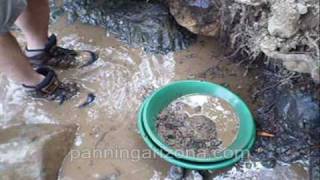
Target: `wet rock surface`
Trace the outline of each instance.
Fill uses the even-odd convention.
[[[173,51],[181,50],[186,48],[195,41],[195,36],[184,28],[178,25],[170,14],[168,9],[164,5],[157,3],[148,3],[144,1],[112,1],[102,0],[98,1],[90,0],[67,0],[64,4],[64,9],[68,14],[69,22],[73,22],[77,19],[84,23],[102,27],[122,41],[134,47],[143,47],[144,51],[155,53],[166,53]]]
[[[185,170],[183,168],[175,166],[171,166],[168,173],[166,177],[166,180],[182,180],[184,175]]]
[[[320,179],[320,150],[319,145],[318,147],[311,150],[311,153],[309,159],[309,173],[310,179],[311,179],[315,180]]]
[[[272,168],[276,165],[277,161],[281,161],[287,163],[291,163],[302,160],[303,161],[309,161],[310,170],[319,168],[319,160],[320,156],[316,153],[319,151],[320,124],[319,109],[319,86],[313,83],[311,78],[299,75],[294,76],[294,74],[276,66],[270,66],[263,71],[263,84],[255,97],[260,104],[256,113],[257,119],[258,131],[264,131],[273,134],[275,137],[258,137],[252,156],[257,160],[261,160],[264,166]]]
[[[170,13],[174,16],[177,22],[181,25],[185,27],[190,31],[197,34],[209,36],[214,36],[218,33],[220,28],[219,15],[219,10],[221,5],[218,1],[204,0],[168,0],[168,4],[170,9]]]
[[[188,170],[175,166],[171,166],[169,171],[165,179],[166,180],[203,180],[204,178],[202,174],[199,173],[201,172],[194,170]]]
[[[65,157],[73,144],[76,128],[75,126],[63,126],[44,124],[40,124],[36,125],[23,125],[15,126],[3,129],[0,129],[0,179],[17,180],[56,180],[58,177],[59,171]]]
[[[312,94],[304,92],[300,90],[292,91],[294,90],[282,90],[277,98],[278,100],[275,105],[276,110],[276,114],[278,118],[283,120],[288,126],[286,128],[287,131],[298,130],[305,131],[313,134],[312,130],[320,127],[320,110],[318,102],[315,99]]]
[[[64,10],[62,6],[58,4],[56,0],[49,0],[50,14],[50,23],[53,23],[59,20],[60,17],[64,14]]]
[[[199,172],[200,171],[192,170],[188,170],[190,171],[186,171],[185,178],[185,180],[201,180],[205,179],[203,177]]]
[[[211,67],[203,73],[199,74],[199,78],[223,85],[227,82],[228,88],[240,95],[248,103],[256,121],[257,129],[257,137],[255,145],[250,154],[250,158],[242,160],[231,169],[222,171],[212,172],[206,172],[205,177],[216,177],[230,179],[249,179],[254,178],[261,179],[273,177],[280,179],[308,179],[308,170],[311,179],[319,179],[319,164],[320,166],[319,141],[320,133],[319,124],[320,86],[313,82],[312,78],[309,76],[289,71],[278,63],[246,63],[242,61],[243,57],[239,56],[233,60],[225,60],[240,64],[249,69],[243,74],[235,74],[233,69],[226,70],[221,68],[221,64]],[[228,81],[228,77],[234,77],[237,76],[245,76],[254,77],[248,85],[240,80],[235,82]],[[220,81],[221,76],[226,81]],[[247,168],[247,164],[251,166]],[[249,87],[248,89],[243,87]]]

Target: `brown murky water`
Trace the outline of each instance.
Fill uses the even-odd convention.
[[[221,98],[200,94],[189,94],[181,97],[170,103],[168,107],[163,110],[159,116],[157,122],[158,132],[166,143],[167,143],[174,148],[191,156],[196,156],[203,157],[213,155],[224,150],[233,143],[238,132],[239,126],[239,120],[234,110],[230,104]]]
[[[100,52],[100,61],[89,67],[65,71],[58,71],[59,77],[63,79],[71,79],[81,84],[83,93],[92,92],[97,96],[96,102],[90,107],[83,109],[76,108],[80,103],[76,98],[62,106],[55,103],[43,101],[35,101],[25,96],[20,86],[0,75],[0,127],[6,127],[17,124],[26,123],[30,124],[41,123],[64,124],[77,124],[79,128],[75,144],[72,150],[65,160],[60,176],[60,180],[101,180],[110,178],[127,179],[164,179],[170,165],[157,157],[147,158],[139,158],[139,152],[148,149],[139,136],[136,126],[136,114],[144,96],[153,90],[174,80],[199,78],[199,77],[219,83],[228,83],[230,88],[242,96],[253,107],[250,97],[250,89],[254,83],[255,78],[251,76],[243,76],[246,71],[240,67],[221,58],[221,49],[214,40],[207,38],[200,39],[197,43],[187,50],[162,56],[146,54],[142,50],[130,48],[111,37],[106,37],[104,30],[79,24],[68,26],[63,18],[61,21],[51,27],[51,31],[58,34],[61,44],[66,47],[71,47],[79,49],[90,49]],[[234,167],[226,172],[212,175],[217,179],[227,178],[232,179],[260,179],[266,177],[273,179],[303,179],[307,177],[304,169],[285,166],[279,166],[288,169],[284,172],[291,175],[283,175],[283,170],[266,170],[258,165],[254,165],[250,168],[242,167]],[[118,152],[129,151],[129,156],[123,157],[115,156],[95,156],[92,150],[111,150]],[[207,69],[210,67],[219,67],[220,69]],[[209,72],[214,71],[216,75],[212,76]],[[19,34],[19,39],[23,38]]]

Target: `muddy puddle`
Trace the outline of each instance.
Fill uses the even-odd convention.
[[[66,19],[62,19],[51,27],[51,31],[57,34],[63,46],[79,49],[89,49],[99,52],[100,58],[94,65],[81,69],[57,72],[60,78],[76,81],[82,88],[80,96],[89,92],[96,94],[96,101],[88,107],[80,109],[76,107],[81,103],[76,99],[72,100],[61,106],[57,104],[44,101],[35,101],[25,96],[20,86],[0,75],[0,127],[6,127],[22,123],[33,124],[41,123],[58,124],[77,124],[79,127],[74,147],[66,158],[60,174],[60,180],[95,180],[118,179],[164,179],[169,169],[170,165],[156,156],[141,157],[141,153],[149,150],[140,137],[136,127],[136,113],[143,99],[153,90],[175,80],[184,79],[205,79],[219,83],[230,88],[238,93],[253,107],[255,106],[250,99],[250,90],[254,84],[255,76],[244,76],[247,71],[236,64],[227,61],[221,57],[221,48],[214,40],[207,38],[200,38],[197,43],[188,49],[180,52],[163,55],[157,55],[147,54],[140,49],[132,49],[121,43],[112,37],[107,37],[104,30],[76,23],[71,26],[66,26]],[[204,177],[219,179],[225,178],[234,179],[260,179],[266,176],[271,179],[305,179],[307,175],[302,167],[294,168],[290,166],[282,166],[290,176],[282,175],[283,171],[269,169],[267,170],[252,162],[250,168],[242,164],[223,172],[212,172]],[[95,152],[104,150],[112,151],[112,154],[98,156]],[[19,39],[23,38],[18,34]]]

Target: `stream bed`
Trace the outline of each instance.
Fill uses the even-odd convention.
[[[253,87],[258,81],[254,73],[247,73],[247,69],[233,62],[226,60],[223,56],[223,50],[217,41],[211,38],[199,37],[196,43],[185,50],[164,55],[150,54],[138,48],[131,48],[111,36],[106,36],[104,29],[81,24],[77,22],[72,25],[67,26],[66,18],[62,18],[51,26],[51,31],[57,34],[61,45],[72,48],[93,50],[99,52],[99,60],[94,64],[88,67],[66,71],[56,71],[61,79],[73,80],[81,85],[81,96],[89,92],[95,94],[96,98],[95,102],[88,107],[79,109],[80,101],[76,98],[62,105],[45,101],[36,101],[26,96],[20,86],[0,75],[0,128],[8,127],[19,124],[77,124],[78,128],[74,145],[65,159],[59,175],[60,180],[94,180],[129,179],[151,179],[155,180],[166,179],[171,165],[154,155],[146,158],[141,156],[144,152],[150,151],[144,143],[136,127],[137,111],[144,98],[154,90],[172,81],[186,79],[201,79],[218,83],[229,88],[239,94],[248,104],[250,108],[255,109],[256,105],[251,96]],[[227,170],[215,172],[200,172],[204,179],[291,179],[308,179],[308,174],[301,161],[293,165],[279,164],[273,169],[264,168],[260,162],[254,162],[249,159]],[[95,151],[112,151],[111,155],[96,156]],[[194,173],[190,171],[189,178],[196,179]],[[17,32],[18,39],[22,41],[22,36]]]

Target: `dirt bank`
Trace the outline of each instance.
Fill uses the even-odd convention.
[[[320,82],[319,70],[320,64],[320,51],[319,24],[320,20],[319,9],[319,0],[284,0],[280,1],[274,0],[233,0],[229,1],[211,0],[168,0],[168,5],[172,14],[180,25],[185,27],[196,34],[211,36],[220,36],[222,42],[228,47],[232,48],[233,53],[239,53],[245,56],[247,60],[264,60],[258,57],[262,54],[266,55],[268,61],[280,61],[288,70],[311,74],[315,81]]]

